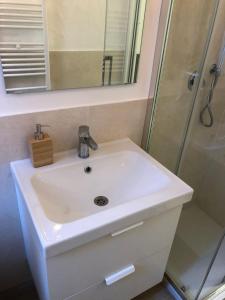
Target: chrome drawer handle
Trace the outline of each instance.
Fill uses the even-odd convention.
[[[140,222],[131,226],[128,227],[117,232],[111,234],[112,237],[114,237],[124,233],[131,230],[141,226],[145,223],[143,222],[144,221]]]
[[[111,275],[106,277],[105,280],[106,285],[109,286],[126,277],[131,274],[135,272],[135,268],[134,265],[130,265],[125,268],[115,273],[111,274]]]

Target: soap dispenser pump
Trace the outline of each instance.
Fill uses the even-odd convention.
[[[53,163],[53,144],[52,140],[46,132],[45,134],[42,130],[43,127],[51,127],[47,125],[36,124],[36,130],[32,139],[29,140],[29,145],[32,163],[35,168],[51,164]]]
[[[44,138],[44,133],[42,132],[42,128],[45,127],[49,127],[51,126],[47,125],[36,124],[36,131],[34,133],[34,139],[37,140],[43,140]]]

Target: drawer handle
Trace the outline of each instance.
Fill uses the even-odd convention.
[[[117,232],[111,234],[112,237],[114,237],[124,233],[131,230],[141,226],[145,223],[143,221],[138,223],[128,227],[124,229]]]
[[[105,280],[106,285],[109,286],[122,279],[135,272],[135,268],[134,265],[130,265],[125,268],[111,275],[106,277]]]

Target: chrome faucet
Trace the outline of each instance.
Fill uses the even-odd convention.
[[[89,148],[91,148],[93,150],[97,150],[98,146],[97,144],[91,136],[89,131],[89,127],[84,125],[79,127],[79,157],[84,159],[89,157]]]

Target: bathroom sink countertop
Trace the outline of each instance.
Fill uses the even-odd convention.
[[[96,152],[92,152],[88,159],[79,159],[76,149],[56,154],[54,164],[37,169],[33,168],[30,159],[12,162],[11,167],[18,188],[23,196],[23,201],[37,232],[41,245],[46,256],[52,256],[88,242],[121,229],[122,225],[130,225],[173,208],[190,200],[192,193],[192,189],[160,164],[129,139],[125,139],[107,143],[101,144]],[[107,204],[103,206],[96,205],[94,200],[100,196],[99,204]],[[108,200],[108,204],[104,201],[104,199]]]

